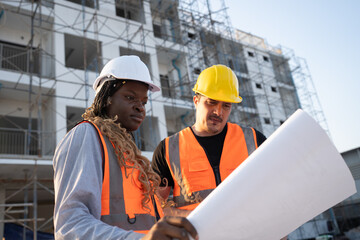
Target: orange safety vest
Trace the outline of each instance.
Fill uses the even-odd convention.
[[[117,226],[125,230],[132,230],[141,233],[147,233],[156,222],[156,212],[161,218],[163,215],[160,202],[155,195],[152,201],[148,204],[151,210],[143,209],[141,202],[143,198],[141,185],[138,179],[139,171],[135,168],[132,174],[130,174],[132,170],[128,170],[126,176],[124,167],[120,167],[117,160],[114,147],[107,137],[104,137],[98,127],[94,124],[88,121],[84,121],[80,123],[86,122],[91,123],[97,131],[103,151],[104,161],[103,165],[104,171],[102,187],[101,206],[101,221],[113,226]]]
[[[181,193],[181,188],[175,177],[176,172],[182,181],[187,193],[191,196],[197,194],[203,199],[210,194],[212,190],[216,188],[216,182],[215,175],[204,150],[198,142],[191,129],[189,127],[165,139],[166,159],[174,181],[173,199],[179,209],[193,210],[200,203],[193,203],[186,201],[184,197]],[[220,166],[219,166],[221,182],[249,156],[252,152],[256,150],[257,146],[256,134],[254,128],[242,127],[231,123],[227,123],[227,131],[220,160]]]

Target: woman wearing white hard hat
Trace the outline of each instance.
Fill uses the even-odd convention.
[[[188,239],[188,233],[197,239],[196,229],[185,218],[177,217],[163,217],[161,206],[162,202],[156,194],[160,180],[159,176],[152,170],[149,160],[143,156],[134,143],[131,132],[137,130],[145,117],[145,105],[148,99],[147,94],[148,90],[155,92],[160,90],[152,81],[147,66],[136,56],[122,56],[113,59],[106,64],[93,85],[96,94],[93,104],[83,115],[84,120],[70,131],[59,144],[54,155],[54,171],[55,203],[54,222],[56,239],[141,239]]]

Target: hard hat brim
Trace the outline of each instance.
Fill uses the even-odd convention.
[[[95,90],[96,94],[99,92],[102,87],[103,84],[108,81],[115,80],[123,80],[138,81],[146,84],[149,86],[149,90],[152,92],[156,92],[161,90],[160,89],[157,85],[150,83],[149,82],[136,79],[122,78],[118,78],[114,76],[99,76],[95,81],[93,85],[93,89]]]
[[[233,103],[239,103],[243,101],[241,100],[243,100],[241,96],[240,96],[233,98],[225,97],[213,96],[209,96],[206,94],[194,89],[192,89],[194,92],[207,97],[214,100],[219,101]]]

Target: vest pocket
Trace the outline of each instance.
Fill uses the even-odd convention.
[[[209,169],[209,164],[206,162],[190,162],[189,165],[189,172],[198,172],[205,171]]]
[[[207,181],[212,177],[210,174],[214,175],[212,169],[210,165],[207,161],[207,158],[206,161],[196,162],[190,162],[189,165],[189,169],[188,176],[184,177],[188,180],[187,184],[191,186],[189,188],[191,192],[195,192],[201,190],[207,189],[208,187],[208,183]]]

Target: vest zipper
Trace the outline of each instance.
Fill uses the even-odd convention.
[[[221,183],[221,179],[220,175],[219,166],[213,166],[214,176],[215,174],[216,186],[217,186]]]
[[[221,182],[221,178],[220,174],[219,165],[217,166],[213,166],[210,160],[209,159],[209,155],[205,148],[201,145],[201,144],[197,139],[198,144],[201,146],[205,153],[207,157],[207,159],[209,163],[213,170],[215,178],[216,184],[217,187]],[[191,131],[195,137],[196,139],[196,136],[191,127],[190,128]],[[220,158],[221,160],[221,155]],[[220,165],[220,162],[219,163]]]

